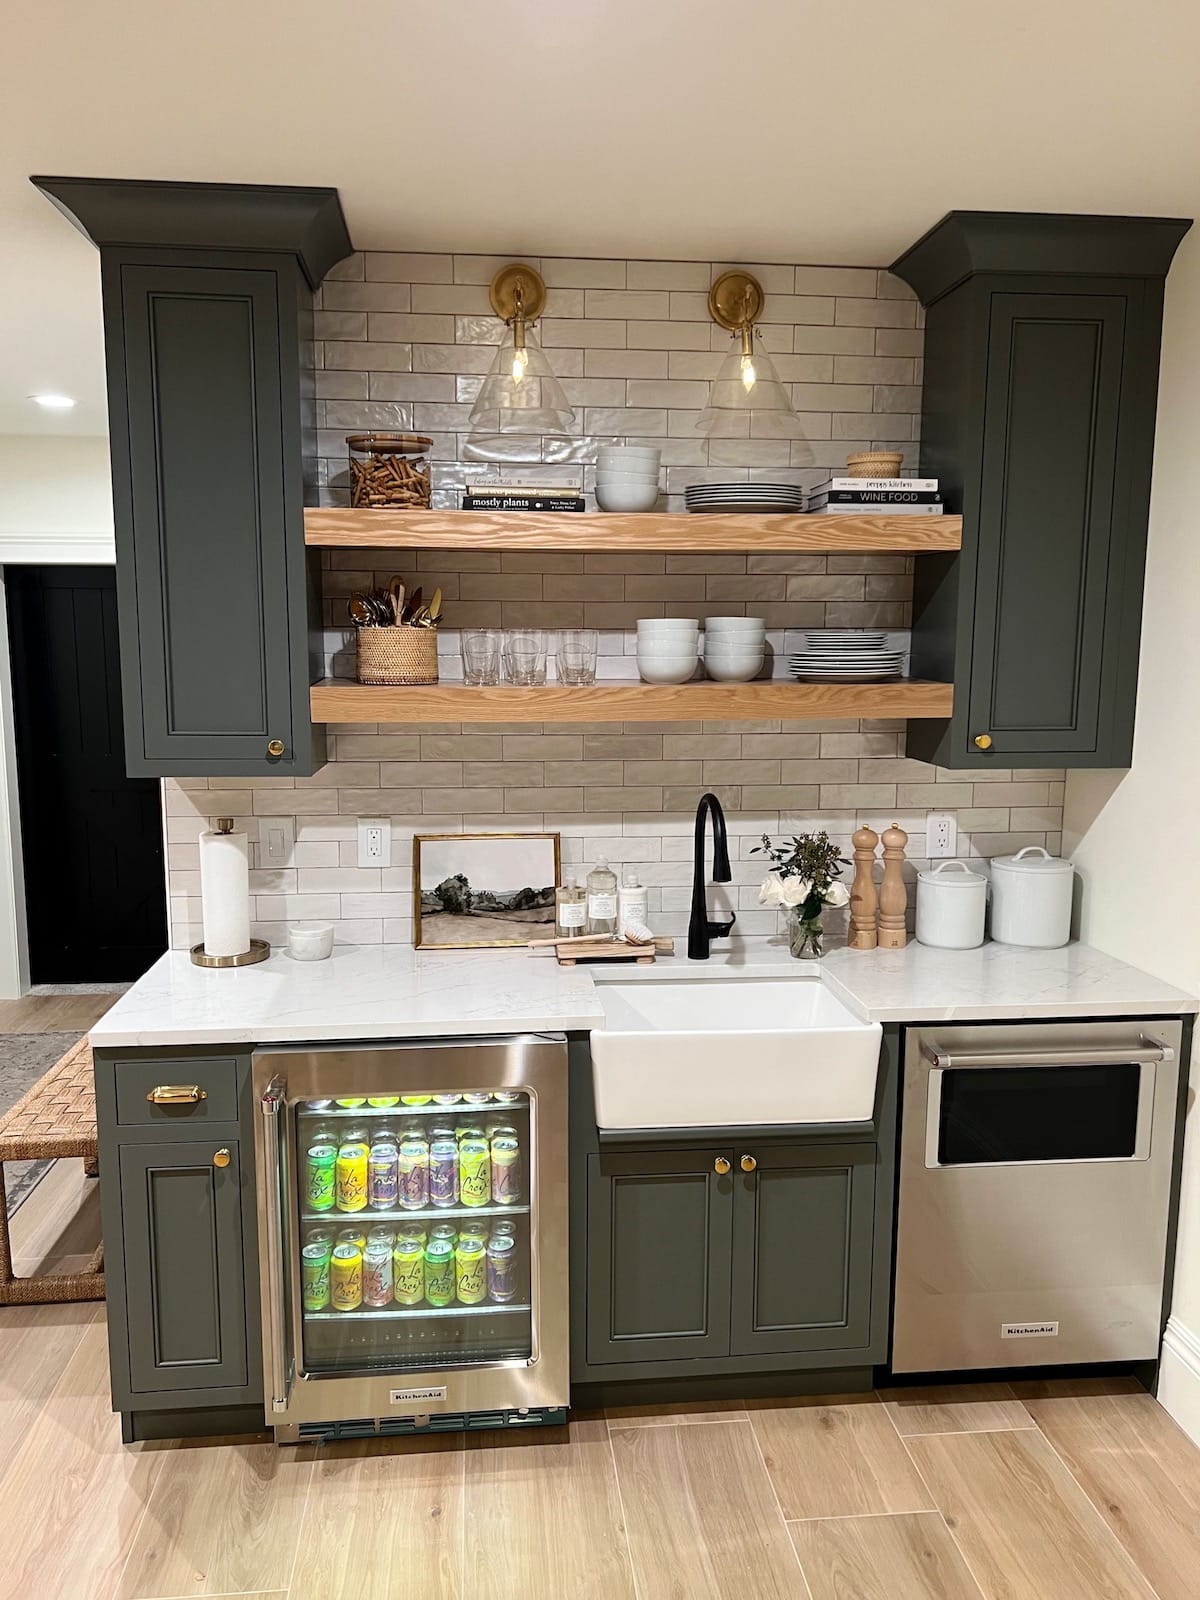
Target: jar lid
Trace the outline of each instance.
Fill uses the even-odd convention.
[[[392,454],[413,455],[426,453],[432,449],[433,441],[430,437],[417,434],[373,432],[347,436],[346,443],[350,450],[380,454]]]
[[[993,871],[1009,871],[1021,873],[1054,874],[1073,874],[1073,864],[1069,859],[1052,857],[1043,847],[1029,846],[1012,855],[993,858],[991,863]]]
[[[987,882],[985,875],[974,871],[963,861],[955,859],[942,862],[931,870],[921,870],[917,876],[920,881],[937,883],[941,885],[970,887]]]

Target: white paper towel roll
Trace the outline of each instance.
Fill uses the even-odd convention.
[[[242,955],[250,949],[249,862],[247,834],[221,830],[223,822],[232,827],[230,819],[219,819],[217,832],[206,832],[200,836],[200,873],[205,954],[211,957]]]

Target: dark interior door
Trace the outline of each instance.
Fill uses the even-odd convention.
[[[138,978],[168,946],[160,792],[157,780],[128,778],[125,769],[114,569],[90,567],[9,567],[6,571],[31,976],[35,983],[114,981]]]

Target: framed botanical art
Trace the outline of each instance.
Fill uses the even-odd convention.
[[[560,836],[556,833],[443,834],[416,836],[413,842],[414,912],[414,945],[420,949],[522,946],[535,937],[553,937],[555,922],[555,892],[560,870]]]

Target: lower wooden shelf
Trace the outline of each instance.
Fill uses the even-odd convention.
[[[951,684],[913,680],[869,684],[807,683],[774,680],[737,684],[701,682],[676,686],[610,681],[589,687],[551,685],[479,687],[450,683],[427,686],[374,687],[331,678],[314,684],[311,691],[312,718],[318,723],[547,722],[605,722],[854,718],[949,718],[954,703]]]

